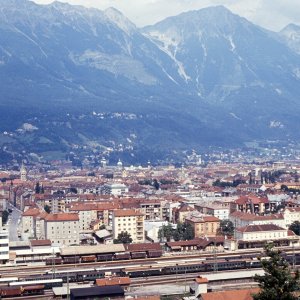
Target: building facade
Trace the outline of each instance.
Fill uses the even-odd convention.
[[[113,227],[113,239],[117,239],[119,234],[122,232],[126,232],[130,234],[133,243],[143,243],[145,239],[144,226],[144,214],[137,210],[127,209],[129,210],[115,210],[113,213],[113,217],[112,221]]]
[[[48,214],[45,220],[45,238],[51,240],[52,244],[60,246],[79,245],[80,242],[79,237],[80,226],[79,223],[79,217],[77,213],[62,213],[58,214]]]

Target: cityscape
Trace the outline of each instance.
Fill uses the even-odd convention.
[[[287,260],[294,269],[299,263],[300,203],[299,198],[300,184],[299,180],[300,160],[277,161],[253,164],[247,163],[206,162],[201,156],[194,153],[189,165],[176,166],[172,165],[152,166],[150,162],[145,166],[124,166],[120,159],[116,165],[111,165],[102,157],[98,168],[76,168],[68,161],[56,162],[46,170],[40,172],[38,168],[21,163],[18,170],[8,170],[0,172],[1,182],[0,190],[2,215],[1,244],[1,280],[11,288],[2,291],[9,297],[18,296],[51,299],[55,297],[78,297],[76,291],[90,293],[108,293],[112,299],[154,299],[209,299],[205,295],[224,293],[251,293],[257,290],[257,284],[253,279],[254,274],[262,274],[260,257],[265,243],[272,241],[276,247],[283,249]]]
[[[300,22],[299,18],[300,4],[294,1],[188,0],[103,0],[0,0],[0,299],[178,300],[300,300]]]

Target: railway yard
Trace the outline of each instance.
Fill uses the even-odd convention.
[[[254,273],[262,273],[260,260],[262,249],[254,249],[242,251],[215,253],[201,253],[184,255],[156,252],[154,258],[150,245],[146,252],[138,255],[132,255],[132,253],[111,254],[106,256],[84,252],[82,247],[76,250],[76,257],[73,252],[63,253],[59,256],[55,256],[37,264],[30,263],[21,265],[0,267],[1,279],[0,277],[1,298],[8,298],[20,296],[29,298],[36,297],[40,299],[49,299],[46,297],[54,297],[52,290],[72,284],[94,284],[98,278],[128,277],[131,279],[130,291],[135,291],[141,286],[153,286],[167,284],[182,286],[187,290],[187,285],[191,284],[198,275],[208,277],[211,287],[217,289],[219,285],[229,284],[249,284]],[[295,267],[300,264],[300,248],[293,248],[289,247],[283,249],[282,255]]]

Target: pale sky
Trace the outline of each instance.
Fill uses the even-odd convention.
[[[169,16],[176,15],[185,11],[194,10],[210,6],[223,5],[235,13],[246,18],[256,24],[271,30],[278,31],[290,23],[300,24],[300,0],[60,0],[60,2],[67,2],[71,4],[81,5],[98,8],[102,10],[109,7],[113,7],[119,10],[139,27],[147,25],[153,24]],[[33,0],[35,3],[46,4],[53,2],[53,0]]]

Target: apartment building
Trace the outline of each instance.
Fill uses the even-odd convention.
[[[263,214],[268,211],[272,211],[273,208],[270,207],[270,203],[268,199],[269,198],[261,198],[256,196],[250,195],[252,196],[242,196],[237,199],[230,204],[230,210],[231,212],[238,211],[248,213],[259,214]]]
[[[130,235],[133,241],[131,242],[136,243],[143,243],[145,239],[144,226],[144,215],[141,211],[130,209],[126,209],[128,210],[115,210],[113,213],[112,223],[113,225],[113,238],[116,239],[121,232],[128,232]]]
[[[7,227],[4,227],[0,226],[0,264],[4,264],[8,262],[9,260],[9,232]],[[2,223],[1,224],[2,226]]]
[[[37,208],[28,208],[22,215],[22,230],[21,235],[22,233],[22,239],[25,240],[31,238],[36,238],[36,219],[41,213],[41,211]]]
[[[78,214],[79,218],[79,225],[80,231],[82,231],[89,230],[91,226],[91,223],[97,219],[97,204],[89,203],[75,203],[77,204],[73,205],[69,208],[69,212],[76,213]]]
[[[52,244],[61,246],[78,245],[80,241],[79,240],[79,233],[80,229],[78,213],[60,213],[58,214],[48,214],[45,218],[45,238],[51,240]]]
[[[106,202],[97,202],[89,203],[79,202],[68,205],[70,206],[67,209],[68,212],[78,213],[79,216],[80,230],[83,231],[91,229],[92,224],[96,221],[101,225],[112,226],[112,215],[114,210],[121,207],[118,203],[110,202],[112,203]]]
[[[128,188],[125,184],[119,183],[115,183],[111,184],[106,184],[102,186],[101,191],[102,194],[118,196],[124,195],[124,194],[128,193]]]
[[[221,220],[225,220],[229,218],[230,208],[230,203],[226,202],[218,202],[220,201],[217,202],[201,204],[195,204],[194,207],[201,213],[211,215],[216,217]]]
[[[285,226],[288,227],[294,222],[296,221],[300,221],[300,208],[298,207],[294,207],[296,208],[286,208],[283,213],[284,218],[285,222]]]
[[[162,220],[163,218],[163,211],[161,201],[157,201],[153,200],[154,201],[148,201],[140,204],[141,211],[144,213],[146,221],[147,220]]]

